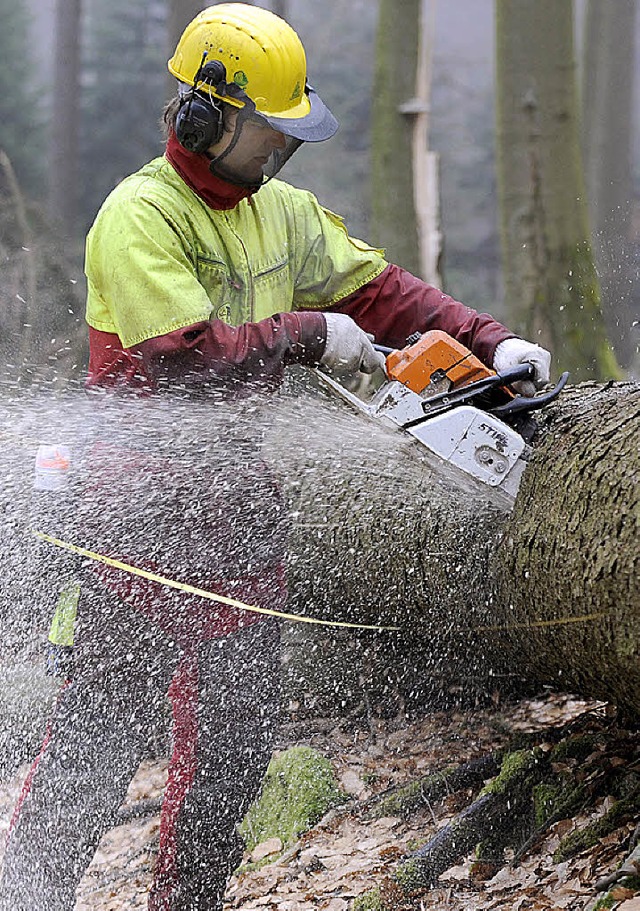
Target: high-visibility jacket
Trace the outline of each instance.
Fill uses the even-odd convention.
[[[192,382],[213,375],[221,379],[279,378],[288,362],[317,363],[324,349],[326,326],[320,310],[338,310],[349,314],[381,343],[401,348],[411,333],[439,327],[460,340],[485,362],[490,363],[496,344],[513,334],[487,314],[478,313],[384,260],[382,252],[349,236],[341,219],[319,205],[313,194],[274,179],[252,195],[211,176],[206,157],[187,152],[170,135],[165,158],[155,160],[121,183],[106,200],[88,237],[86,267],[88,279],[87,319],[90,333],[89,385],[133,384],[154,386],[157,378]]]
[[[328,307],[346,297],[380,274],[387,266],[381,252],[350,236],[340,218],[320,206],[312,194],[274,179],[230,211],[213,210],[188,187],[166,158],[157,158],[123,181],[108,197],[87,237],[86,256],[88,287],[86,319],[92,328],[117,335],[125,348],[205,320],[218,319],[235,326],[268,318],[276,312]]]

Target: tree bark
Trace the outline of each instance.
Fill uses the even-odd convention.
[[[52,220],[60,225],[67,237],[73,238],[76,227],[78,195],[77,184],[79,145],[79,77],[81,0],[57,0],[55,18],[55,49],[54,88],[52,101],[51,154],[49,203]]]
[[[540,417],[539,437],[513,510],[492,492],[469,484],[462,476],[450,477],[419,447],[363,418],[312,405],[313,423],[297,418],[308,439],[296,439],[296,421],[289,421],[286,453],[275,421],[272,455],[280,467],[292,514],[290,580],[294,610],[322,618],[399,627],[399,631],[375,633],[286,625],[287,674],[299,708],[327,699],[353,705],[360,701],[375,711],[395,711],[409,704],[434,700],[441,706],[465,694],[473,696],[504,690],[548,686],[614,702],[630,715],[640,715],[640,602],[638,553],[640,450],[640,386],[632,384],[586,385],[568,391]]]
[[[185,28],[203,9],[205,5],[203,0],[171,0],[168,6],[167,39],[167,46],[168,56],[171,57]],[[166,83],[166,98],[171,99],[176,95],[177,87],[176,78],[167,72]]]
[[[418,232],[415,208],[412,152],[413,114],[402,107],[415,98],[420,12],[420,0],[381,0],[376,43],[371,136],[371,165],[372,199],[371,235],[374,242],[385,247],[390,260],[418,275],[421,269]]]

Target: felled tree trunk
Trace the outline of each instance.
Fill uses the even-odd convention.
[[[631,717],[640,715],[638,551],[639,386],[634,384],[582,385],[566,393],[539,418],[541,430],[515,504],[444,465],[409,437],[362,416],[310,386],[306,378],[294,379],[288,391],[255,407],[247,403],[179,400],[154,406],[133,401],[120,402],[132,444],[183,457],[224,459],[245,435],[265,434],[264,457],[281,480],[288,516],[290,611],[341,626],[283,622],[286,693],[293,713],[367,710],[375,716],[430,703],[442,708],[464,697],[484,698],[497,692],[531,690],[544,685],[613,701]],[[0,565],[4,647],[14,651],[25,641],[24,624],[33,626],[39,603],[25,570],[32,524],[33,462],[38,442],[62,440],[81,451],[91,430],[91,405],[80,392],[59,398],[34,391],[33,397],[4,394],[0,430],[5,448],[5,472],[0,493]],[[259,503],[259,493],[246,490],[247,503]],[[236,434],[221,433],[221,423]]]
[[[325,699],[344,708],[362,701],[373,710],[436,698],[441,706],[462,692],[481,694],[504,689],[545,685],[614,702],[630,716],[640,715],[640,595],[638,581],[640,389],[636,384],[582,385],[566,393],[539,417],[540,431],[513,510],[490,491],[443,472],[418,446],[339,406],[293,403],[286,437],[276,419],[270,441],[272,463],[279,465],[292,516],[290,578],[293,608],[301,613],[326,619],[399,628],[377,632],[286,624],[288,682],[294,708],[320,704]]]

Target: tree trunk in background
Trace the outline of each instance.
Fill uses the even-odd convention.
[[[440,229],[439,182],[439,158],[437,154],[429,150],[429,135],[432,61],[435,29],[436,0],[421,0],[419,23],[419,48],[417,61],[412,155],[414,191],[414,204],[416,215],[420,262],[419,274],[424,280],[437,287],[442,287],[442,280],[439,269],[442,250],[442,238]]]
[[[287,21],[289,17],[288,6],[288,0],[272,0],[271,8],[274,13]]]
[[[592,233],[592,240],[602,288],[603,310],[609,334],[621,364],[627,368],[640,366],[636,361],[640,336],[633,324],[638,297],[635,291],[637,264],[632,248],[631,219],[633,209],[632,138],[635,53],[636,0],[619,0],[615,3],[603,3],[598,0],[588,0],[583,57],[582,140]]]
[[[209,4],[199,0],[170,0],[168,11],[168,38],[167,60],[171,57],[184,30],[190,21]],[[167,71],[167,90],[166,94],[167,100],[175,96],[176,92],[176,79]]]
[[[501,221],[503,267],[506,299],[511,315],[508,322],[519,333],[552,349],[558,368],[571,370],[573,379],[604,379],[617,375],[618,368],[609,344],[600,307],[600,291],[590,246],[588,216],[579,143],[578,112],[573,39],[573,4],[554,0],[496,0],[497,101],[497,163]]]
[[[79,61],[81,0],[56,0],[55,20],[54,87],[52,94],[50,183],[49,194],[50,213],[52,220],[60,226],[67,237],[73,238],[76,227],[79,147],[78,127],[80,94],[79,79]]]
[[[26,202],[8,155],[0,147],[0,253],[4,262],[3,277],[3,292],[7,294],[13,284],[15,288],[12,295],[13,313],[7,307],[2,315],[2,341],[9,339],[9,349],[15,353],[18,349],[20,354],[19,363],[26,364],[29,359],[33,338],[33,325],[37,317],[37,271],[33,232],[29,221]],[[9,255],[10,245],[21,252],[23,256]],[[11,214],[7,219],[4,210]]]
[[[371,240],[386,249],[388,259],[415,273],[420,274],[419,242],[414,200],[413,162],[412,158],[413,118],[409,105],[415,98],[421,0],[380,0],[372,97],[371,143],[372,205]],[[400,109],[406,104],[406,114]]]

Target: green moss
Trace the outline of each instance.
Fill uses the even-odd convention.
[[[440,772],[432,774],[404,786],[378,803],[372,815],[376,818],[387,816],[400,816],[405,817],[418,808],[424,806],[425,802],[440,799],[451,791],[447,785],[449,776],[456,771],[457,766],[452,766]]]
[[[379,888],[376,888],[355,898],[353,904],[353,911],[384,911],[384,906]]]
[[[596,750],[603,742],[603,738],[601,734],[594,734],[591,733],[569,738],[561,741],[554,747],[551,753],[551,762],[561,762],[571,759],[584,760]]]
[[[500,773],[481,790],[480,796],[504,794],[510,787],[516,777],[526,776],[538,762],[537,751],[525,750],[518,750],[505,755],[502,762]]]
[[[239,829],[249,850],[269,837],[279,837],[285,847],[309,829],[332,807],[343,801],[344,797],[338,789],[330,761],[311,748],[301,746],[291,748],[272,759],[267,771],[261,793],[249,810]]]
[[[536,828],[541,828],[554,813],[563,792],[561,788],[556,785],[544,782],[536,785],[533,789],[534,820]]]
[[[621,800],[614,804],[608,812],[591,824],[586,826],[580,830],[572,833],[561,841],[553,856],[553,861],[557,863],[562,862],[583,850],[595,846],[603,838],[612,832],[634,815],[638,805],[638,796],[636,793],[633,798]]]
[[[421,874],[420,864],[418,860],[414,858],[410,858],[402,864],[402,865],[394,875],[393,879],[398,885],[404,893],[409,893],[415,889],[424,885],[424,878]]]
[[[617,902],[609,892],[608,894],[598,900],[594,906],[593,911],[605,911],[605,909],[612,909]]]

